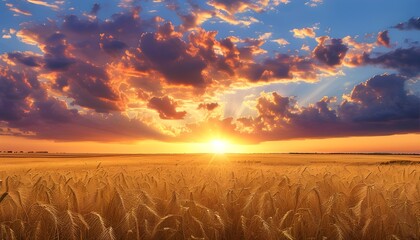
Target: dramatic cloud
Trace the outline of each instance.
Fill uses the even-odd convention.
[[[164,75],[165,79],[170,83],[177,84],[189,85],[198,87],[202,87],[204,84],[204,78],[202,74],[203,69],[206,67],[206,63],[201,58],[190,55],[187,51],[187,45],[178,37],[169,37],[165,39],[159,39],[157,34],[146,33],[142,35],[140,42],[140,48],[142,52],[150,62],[154,68]]]
[[[111,80],[107,72],[103,69],[90,64],[80,62],[72,66],[68,71],[57,74],[57,77],[55,81],[56,86],[60,86],[62,92],[67,93],[70,97],[74,99],[73,103],[85,107],[92,109],[98,112],[106,113],[112,111],[119,111],[123,109],[122,100],[112,84],[111,85]],[[68,87],[68,90],[64,90],[65,87]]]
[[[318,45],[313,51],[315,58],[329,66],[333,66],[341,64],[341,63],[345,56],[347,51],[348,51],[348,47],[347,46],[343,44],[342,39],[329,39],[325,37],[321,37],[317,39],[318,41]]]
[[[225,135],[241,141],[256,142],[283,139],[370,135],[383,135],[396,133],[419,132],[419,99],[416,87],[420,70],[420,50],[415,42],[410,42],[410,47],[400,41],[407,32],[391,30],[379,32],[377,36],[371,34],[347,35],[345,31],[328,30],[326,25],[316,25],[299,29],[292,25],[280,25],[283,31],[277,31],[275,24],[268,26],[267,16],[272,16],[284,6],[274,7],[289,1],[213,0],[207,3],[189,1],[181,4],[174,1],[121,1],[118,6],[98,4],[82,9],[68,9],[71,3],[28,0],[18,5],[5,4],[14,13],[25,14],[22,9],[35,4],[57,10],[62,6],[59,16],[43,18],[34,13],[12,19],[22,19],[17,30],[11,29],[12,25],[3,26],[2,33],[7,46],[0,49],[0,129],[12,128],[15,133],[34,138],[62,140],[131,141],[142,139],[155,139],[169,141],[199,141],[212,136]],[[402,30],[417,29],[418,18],[413,18],[408,21],[394,27]],[[392,70],[399,75],[378,75],[359,85],[360,76],[367,78],[378,73]],[[310,6],[328,4],[317,0],[306,2]],[[316,38],[318,26],[328,35]],[[293,96],[263,92],[276,90]],[[338,93],[330,97],[324,97],[323,91]],[[354,89],[346,95],[343,91],[355,85]],[[286,29],[293,33],[294,38],[283,33]],[[389,32],[395,40],[391,44]],[[386,25],[374,29],[386,29]],[[309,105],[300,105],[301,100]],[[358,66],[363,68],[359,75]]]
[[[27,101],[27,97],[31,94],[32,89],[40,88],[38,81],[35,76],[30,76],[25,74],[21,74],[5,69],[0,68],[0,121],[15,121],[19,120],[24,117],[25,113],[30,110],[30,106]]]
[[[269,81],[287,80],[298,79],[305,79],[308,81],[315,81],[318,71],[317,67],[312,60],[304,57],[287,55],[288,54],[279,54],[274,58],[270,58],[265,60],[261,63],[251,63],[246,65],[241,71],[241,75],[247,79],[252,82]]]
[[[406,22],[400,23],[394,26],[394,28],[396,28],[400,30],[420,30],[420,17],[414,18],[415,17],[411,18]]]
[[[391,120],[399,121],[410,120],[417,121],[417,130],[420,130],[418,123],[420,116],[420,98],[416,96],[408,94],[404,87],[407,78],[396,75],[383,75],[378,75],[361,84],[357,85],[339,107],[339,114],[344,120],[358,123],[367,122],[392,124]]]
[[[155,97],[151,98],[148,103],[148,107],[155,110],[159,113],[159,117],[162,119],[167,119],[171,120],[182,119],[186,116],[187,112],[186,111],[182,111],[180,112],[176,111],[177,105],[177,103],[172,99],[167,96],[161,98]]]
[[[41,59],[40,57],[33,54],[28,53],[14,52],[12,53],[8,53],[7,55],[9,60],[11,60],[14,62],[18,62],[27,66],[32,67],[37,67],[41,65]]]
[[[297,104],[296,98],[282,96],[275,92],[263,95],[257,99],[256,108],[259,114],[255,117],[240,118],[235,121],[229,117],[223,120],[211,119],[199,124],[189,125],[189,131],[185,133],[185,138],[194,138],[195,133],[201,137],[200,133],[204,132],[208,135],[215,134],[220,132],[225,133],[239,141],[255,142],[302,138],[318,138],[348,136],[386,135],[398,133],[420,132],[419,122],[420,118],[420,98],[407,92],[404,87],[407,78],[396,75],[389,75],[385,74],[376,76],[354,87],[350,94],[334,109],[333,104],[336,98],[323,97],[320,101],[307,107],[302,107]]]
[[[388,35],[388,31],[382,31],[384,32],[379,32],[377,38],[377,44],[380,45],[388,47],[390,47],[390,39]]]
[[[14,129],[20,129],[19,134],[32,138],[72,141],[136,141],[142,139],[161,139],[166,138],[156,130],[136,119],[130,119],[123,115],[118,113],[103,115],[88,111],[82,114],[75,109],[71,109],[67,103],[61,100],[48,96],[45,88],[34,75],[24,73],[20,73],[4,68],[0,68],[0,122],[3,127]]]
[[[418,76],[420,73],[420,47],[412,47],[407,49],[403,49],[399,48],[393,51],[383,54],[376,56],[377,57],[371,55],[365,54],[363,59],[365,64],[372,64],[379,65],[386,68],[394,69],[398,71],[402,74],[409,76]]]

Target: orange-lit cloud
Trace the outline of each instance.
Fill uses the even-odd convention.
[[[377,38],[377,44],[380,45],[388,47],[390,47],[390,39],[388,35],[388,31],[381,31],[383,32],[379,32]]]
[[[59,8],[59,6],[58,5],[49,3],[45,1],[37,0],[26,0],[27,2],[37,5],[48,7],[54,10],[58,10]]]
[[[279,39],[275,39],[271,41],[274,42],[280,45],[281,46],[287,45],[290,44],[288,41],[282,38],[277,38]]]
[[[10,3],[6,3],[6,5],[9,9],[11,11],[17,14],[18,15],[32,16],[32,13],[28,11],[20,9],[16,7],[12,4]]]
[[[316,36],[315,30],[318,29],[315,27],[306,27],[301,29],[295,28],[290,31],[292,32],[294,37],[296,38],[300,38],[302,39],[307,37],[311,38],[315,38]]]

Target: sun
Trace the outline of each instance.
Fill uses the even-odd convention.
[[[210,143],[212,148],[212,152],[216,154],[224,154],[228,149],[227,150],[229,143],[223,140],[217,139],[216,140],[212,140]]]

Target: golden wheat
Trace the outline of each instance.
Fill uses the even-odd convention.
[[[378,164],[363,165],[351,164],[316,164],[302,165],[280,164],[251,159],[245,161],[209,162],[169,161],[165,164],[144,162],[128,165],[110,166],[104,161],[85,167],[54,169],[32,167],[28,170],[1,170],[0,221],[0,239],[218,239],[420,239],[420,176],[419,165]]]

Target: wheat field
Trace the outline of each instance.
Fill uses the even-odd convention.
[[[261,154],[213,155],[207,154],[179,155],[48,155],[0,155],[0,233],[1,239],[156,239],[420,239],[420,156],[392,155],[361,155]]]

